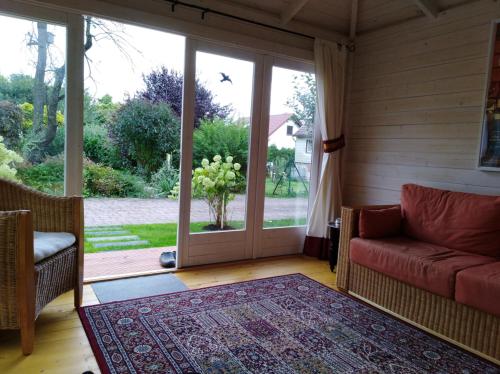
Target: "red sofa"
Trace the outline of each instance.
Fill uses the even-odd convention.
[[[401,205],[379,207],[343,208],[343,216],[337,282],[339,287],[435,331],[469,347],[496,359],[500,359],[500,196],[484,196],[467,193],[451,192],[409,184],[402,186]],[[443,315],[429,308],[441,309]],[[492,341],[485,343],[479,339]]]

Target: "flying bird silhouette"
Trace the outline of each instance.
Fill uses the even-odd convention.
[[[220,73],[222,77],[223,78],[219,81],[222,83],[226,81],[231,83],[231,84],[233,83],[229,76],[222,72],[220,72]]]

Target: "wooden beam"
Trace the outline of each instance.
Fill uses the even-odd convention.
[[[352,5],[350,23],[350,29],[349,36],[351,40],[355,39],[357,26],[358,12],[358,0],[352,0]]]
[[[435,0],[414,0],[415,4],[421,9],[426,16],[432,19],[433,19],[437,18],[440,12],[440,11],[437,4]]]
[[[296,0],[295,3],[289,6],[285,9],[281,15],[281,25],[285,25],[290,22],[301,9],[305,6],[308,1],[309,0]]]

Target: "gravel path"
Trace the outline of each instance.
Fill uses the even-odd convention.
[[[167,199],[146,199],[124,198],[87,198],[84,203],[85,207],[85,226],[98,226],[153,223],[178,223],[178,201]],[[271,220],[291,218],[295,216],[296,212],[300,212],[305,216],[307,211],[308,203],[306,198],[267,198],[265,205],[265,220]],[[203,201],[192,200],[191,222],[209,221],[207,204]],[[243,195],[238,195],[235,200],[230,203],[228,207],[231,220],[243,220],[245,211],[245,201]]]

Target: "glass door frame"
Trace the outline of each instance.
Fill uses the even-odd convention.
[[[178,243],[179,257],[177,261],[178,268],[182,267],[203,264],[248,259],[253,257],[253,243],[256,202],[256,190],[258,166],[259,131],[261,126],[261,99],[263,95],[263,64],[264,56],[255,52],[187,37],[185,47],[185,62],[183,93],[183,102],[181,140],[181,153],[179,210]],[[203,52],[252,62],[254,66],[251,121],[248,156],[246,207],[246,225],[244,229],[238,230],[203,233],[190,233],[191,189],[194,110],[195,99],[196,61],[196,52]]]
[[[314,74],[314,64],[301,61],[270,56],[265,56],[264,77],[264,91],[261,104],[262,114],[260,129],[261,133],[259,146],[258,177],[256,192],[256,204],[257,210],[254,219],[253,258],[295,254],[302,254],[307,225],[271,228],[264,228],[265,187],[268,144],[268,136],[273,69],[275,67],[293,70]],[[313,145],[311,163],[311,173],[309,191],[307,219],[310,213],[316,193],[320,173],[321,157],[319,150],[319,145],[321,138],[319,126],[315,125],[313,133]]]
[[[39,20],[66,27],[66,50],[65,121],[64,168],[64,196],[71,196],[76,195],[81,196],[83,187],[83,106],[84,84],[84,21],[81,15],[63,12],[36,5],[27,6],[11,0],[4,0],[1,5],[0,14],[7,16],[35,21]]]

